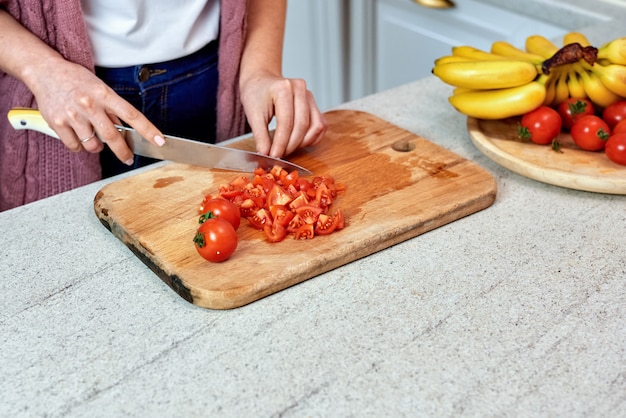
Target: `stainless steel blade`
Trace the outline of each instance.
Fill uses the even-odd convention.
[[[229,148],[173,136],[165,136],[165,144],[159,148],[146,140],[132,128],[117,126],[124,136],[129,146],[135,154],[162,160],[167,160],[212,168],[246,172],[252,172],[258,167],[268,170],[277,165],[289,171],[297,170],[301,175],[308,175],[312,174],[308,169],[284,160],[264,155],[259,153]]]

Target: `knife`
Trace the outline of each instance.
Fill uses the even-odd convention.
[[[268,170],[275,166],[279,166],[288,171],[296,170],[304,176],[313,174],[307,169],[288,161],[254,152],[236,149],[173,136],[164,135],[165,143],[162,147],[154,145],[146,140],[137,132],[133,129],[125,126],[115,125],[122,135],[134,154],[161,160],[167,160],[206,167],[245,172],[252,172],[259,167]],[[8,119],[13,128],[19,130],[34,130],[59,139],[55,131],[51,129],[41,114],[39,110],[27,108],[13,108],[8,113]]]

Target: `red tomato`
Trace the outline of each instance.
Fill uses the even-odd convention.
[[[608,158],[612,161],[618,164],[622,165],[626,165],[626,133],[618,133],[610,136],[605,145],[605,152]]]
[[[300,227],[296,232],[294,238],[298,240],[310,239],[314,238],[314,225],[306,223]]]
[[[556,109],[561,117],[563,126],[566,130],[570,130],[576,120],[583,116],[595,114],[595,110],[591,101],[583,98],[568,98],[560,103]]]
[[[199,227],[193,240],[197,251],[202,257],[211,262],[221,262],[227,260],[234,252],[237,247],[238,242],[237,233],[231,224],[227,221],[221,218],[209,218]]]
[[[287,229],[282,225],[278,223],[273,224],[264,226],[264,231],[266,238],[269,242],[277,242],[281,241],[286,237],[287,233]]]
[[[571,130],[571,135],[573,140],[581,149],[589,151],[598,151],[603,149],[610,134],[610,129],[607,123],[597,116],[593,115],[586,115],[577,120],[574,124]]]
[[[536,109],[523,115],[518,129],[518,136],[523,139],[530,140],[536,144],[545,145],[550,144],[558,136],[561,131],[562,125],[561,117],[557,111],[547,106],[541,106]]]
[[[270,212],[263,208],[260,208],[254,215],[247,218],[250,223],[254,228],[258,229],[263,230],[265,226],[268,226],[272,224],[272,219],[270,215]]]
[[[203,223],[207,219],[211,217],[219,217],[225,219],[232,225],[235,230],[240,226],[240,210],[235,204],[230,201],[223,198],[211,198],[207,195],[200,206],[200,210],[202,214],[200,218],[200,223]]]
[[[626,120],[626,100],[620,100],[608,106],[604,109],[602,114],[602,118],[609,126],[612,130],[621,120]]]
[[[622,133],[626,133],[626,120],[623,120],[619,122],[612,128],[611,133],[611,134]]]

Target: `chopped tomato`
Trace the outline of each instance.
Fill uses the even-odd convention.
[[[247,218],[249,222],[254,228],[258,229],[263,230],[265,226],[269,226],[272,225],[272,219],[270,213],[265,209],[261,207],[254,215]]]
[[[280,205],[288,205],[293,199],[285,189],[278,184],[274,184],[267,196],[267,203],[269,206]]]
[[[309,239],[317,235],[324,235],[345,227],[345,221],[342,212],[336,209],[333,215],[330,214],[338,193],[345,191],[345,185],[336,182],[332,176],[317,176],[310,180],[299,176],[298,171],[289,172],[278,165],[269,170],[261,168],[255,169],[253,177],[238,176],[230,183],[220,186],[218,194],[214,197],[223,198],[233,203],[239,210],[241,217],[245,217],[253,227],[264,231],[268,241],[273,242],[283,240],[287,233],[293,234],[298,239]],[[206,204],[207,197],[201,206]]]
[[[274,223],[278,223],[279,224],[286,227],[293,218],[295,214],[289,210],[286,206],[282,205],[275,205],[270,207],[270,212]]]
[[[304,224],[296,231],[295,236],[294,238],[298,240],[309,239],[315,238],[314,237],[314,226],[311,224]]]
[[[301,206],[296,209],[296,213],[303,219],[304,223],[313,225],[316,223],[319,216],[322,212],[322,209],[318,206],[312,205],[307,205]]]
[[[274,223],[270,226],[266,225],[263,230],[267,240],[270,242],[277,242],[281,241],[286,237],[287,233],[287,229],[282,224]]]

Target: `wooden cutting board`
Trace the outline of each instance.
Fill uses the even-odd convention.
[[[302,241],[289,238],[279,243],[266,243],[262,233],[248,226],[244,219],[238,231],[239,243],[235,254],[224,263],[209,263],[197,254],[192,241],[197,226],[198,208],[205,194],[217,192],[219,185],[230,182],[238,173],[172,163],[108,184],[97,193],[94,200],[95,213],[103,224],[178,294],[191,303],[207,308],[224,309],[239,307],[335,268],[436,228],[490,206],[496,197],[496,184],[491,174],[475,164],[431,142],[367,113],[348,110],[337,110],[326,113],[329,129],[322,145],[300,151],[289,159],[319,175],[331,175],[348,188],[334,203],[345,214],[347,226],[339,232]],[[247,138],[233,145],[239,148],[254,150],[254,140]],[[420,254],[406,254],[406,263],[420,263]],[[410,151],[396,151],[397,145]]]
[[[578,190],[611,194],[626,195],[626,167],[610,161],[604,152],[593,152],[585,151],[577,147],[569,133],[562,133],[556,138],[561,145],[560,153],[552,150],[550,146],[543,146],[521,140],[517,136],[519,118],[511,118],[500,120],[483,120],[468,118],[467,124],[470,137],[477,148],[490,159],[504,167],[521,175],[549,184]]]

